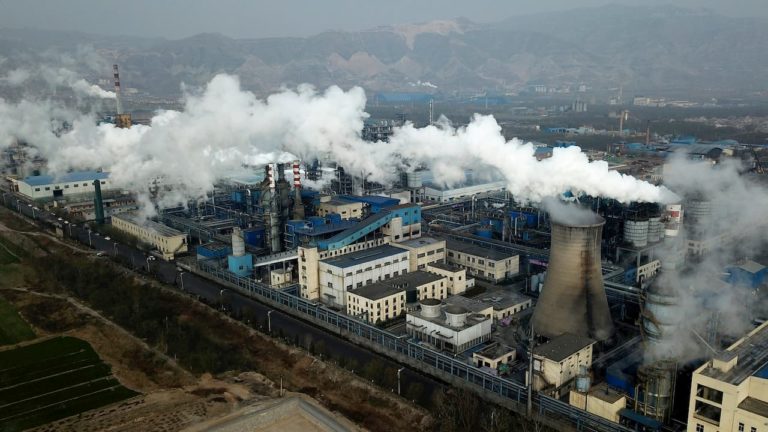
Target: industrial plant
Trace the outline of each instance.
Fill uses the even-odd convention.
[[[447,159],[401,151],[412,143],[402,136],[415,126],[400,119],[366,121],[355,145],[395,149],[387,157],[398,161],[394,175],[376,177],[342,162],[356,147],[323,151],[307,159],[270,155],[270,162],[237,161],[238,172],[220,177],[202,194],[184,193],[185,179],[163,176],[144,178],[145,184],[125,183],[126,176],[100,167],[49,173],[43,152],[25,157],[32,143],[19,141],[7,150],[6,187],[17,205],[57,217],[52,221],[61,237],[74,238],[68,224],[89,226],[88,236],[102,229],[145,254],[148,272],[151,258],[219,284],[223,312],[225,290],[233,290],[302,319],[444,382],[468,388],[517,412],[549,416],[579,431],[763,431],[768,420],[768,310],[763,308],[768,263],[760,253],[724,254],[750,240],[740,226],[726,221],[718,190],[679,182],[688,165],[704,172],[724,172],[729,163],[755,151],[738,143],[658,146],[648,183],[625,174],[626,165],[615,161],[619,148],[585,152],[570,144],[548,146],[510,142],[530,159],[527,176],[508,170],[511,157],[477,159],[475,168],[458,165],[446,171]],[[575,180],[525,182],[539,166],[550,178],[560,173],[550,165],[565,157],[599,179],[592,183]],[[118,66],[113,66],[116,107],[98,126],[109,130],[163,126],[137,126],[124,108]],[[459,160],[472,128],[442,130],[447,152]],[[762,181],[756,165],[737,174],[752,181]],[[738,326],[726,315],[734,309],[743,312]],[[586,112],[586,103],[578,101],[573,110]],[[762,230],[765,217],[751,220]],[[447,171],[460,180],[446,181]]]

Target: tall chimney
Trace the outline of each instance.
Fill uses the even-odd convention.
[[[115,123],[116,127],[121,128],[130,128],[132,124],[132,121],[130,113],[124,113],[123,110],[121,92],[121,87],[119,75],[118,65],[114,63],[113,68],[113,72],[115,88],[116,100],[116,110]]]
[[[105,221],[104,207],[103,202],[103,198],[99,179],[93,180],[94,192],[94,198],[95,220],[98,225],[103,225]]]
[[[300,162],[299,160],[295,160],[292,167],[293,169],[293,183],[295,194],[294,200],[293,217],[294,220],[303,220],[305,217],[305,213],[303,204],[301,198],[301,181]]]
[[[549,266],[541,294],[532,318],[533,327],[539,335],[552,338],[565,333],[570,333],[604,342],[613,335],[614,330],[603,282],[600,251],[602,230],[605,220],[598,215],[594,215],[594,220],[584,224],[572,224],[553,221],[552,228]]]

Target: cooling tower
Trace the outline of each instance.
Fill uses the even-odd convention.
[[[592,215],[592,220],[586,223],[573,224],[562,222],[553,222],[552,227],[549,265],[541,294],[532,318],[534,331],[541,336],[552,338],[565,333],[569,333],[602,341],[609,339],[614,331],[603,283],[600,251],[602,228],[606,220],[597,215]]]

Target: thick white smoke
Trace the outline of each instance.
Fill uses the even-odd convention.
[[[389,143],[371,143],[361,140],[366,101],[363,89],[353,88],[347,91],[334,86],[321,93],[308,85],[274,94],[263,100],[241,89],[237,77],[219,74],[201,91],[187,93],[183,111],[158,111],[149,126],[137,125],[129,129],[119,129],[109,125],[96,125],[92,118],[71,112],[64,116],[59,108],[47,103],[22,102],[18,104],[0,103],[0,112],[11,112],[10,120],[0,123],[0,146],[7,145],[11,138],[20,138],[34,146],[48,160],[51,172],[60,173],[72,169],[99,168],[110,172],[116,185],[143,191],[152,181],[173,187],[173,194],[166,192],[167,202],[202,196],[217,179],[246,171],[245,164],[261,164],[267,157],[333,160],[354,175],[364,176],[373,181],[388,183],[396,179],[398,170],[424,164],[430,167],[437,181],[451,183],[463,180],[465,169],[495,170],[505,178],[516,199],[536,201],[568,191],[606,196],[622,201],[666,201],[675,196],[667,190],[609,170],[604,162],[590,162],[578,148],[556,149],[552,158],[540,162],[535,159],[533,146],[517,140],[506,141],[494,117],[476,115],[467,127],[454,128],[444,119],[436,126],[417,128],[410,124],[398,129]],[[58,118],[72,123],[72,130],[58,136],[51,133],[49,118]]]
[[[71,89],[78,97],[89,97],[105,99],[113,99],[117,96],[114,92],[105,90],[97,85],[89,83],[75,72],[65,67],[55,67],[44,65],[38,67],[34,70],[30,70],[21,68],[12,70],[6,75],[0,78],[0,85],[6,85],[15,87],[19,87],[28,84],[33,80],[40,79],[52,92],[60,87],[65,87]]]

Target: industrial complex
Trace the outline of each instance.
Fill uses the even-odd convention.
[[[61,216],[69,223],[90,225],[94,233],[106,226],[147,254],[213,281],[271,305],[447,383],[463,386],[522,414],[550,416],[577,430],[622,431],[768,431],[768,312],[759,308],[768,279],[768,263],[758,254],[742,257],[692,277],[692,269],[722,248],[743,241],[739,228],[720,223],[708,191],[682,194],[675,203],[629,203],[563,190],[557,198],[565,213],[513,196],[502,179],[480,180],[468,175],[465,183],[450,185],[435,182],[428,166],[404,168],[395,184],[376,184],[347,172],[333,161],[299,160],[250,166],[252,177],[220,178],[206,197],[146,211],[136,192],[117,187],[101,169],[46,175],[43,160],[32,174],[27,162],[6,173],[6,187],[20,205]],[[617,153],[644,153],[653,166],[632,167],[657,184],[665,183],[666,158],[676,153],[710,167],[755,151],[739,144],[709,144],[623,145],[589,155],[605,161],[612,171],[626,172],[627,166],[617,162]],[[750,327],[736,335],[715,310],[687,307],[692,302],[714,304],[712,289],[753,299],[741,309]],[[118,109],[111,120],[117,128],[131,128],[132,118],[121,105],[118,65],[113,66]],[[396,122],[368,123],[365,138],[378,141],[388,138]],[[543,161],[552,155],[550,147],[535,154]],[[64,221],[58,223],[59,235],[67,235]],[[692,281],[709,280],[707,291]]]

